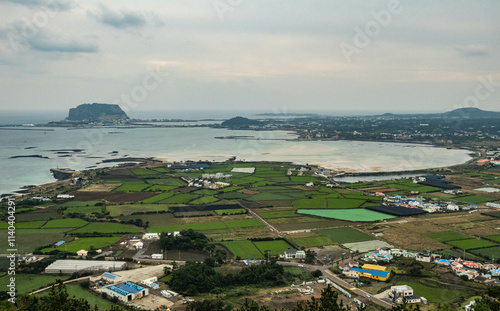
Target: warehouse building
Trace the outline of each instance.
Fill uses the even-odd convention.
[[[148,288],[143,287],[131,282],[127,281],[121,283],[117,283],[103,287],[101,291],[112,297],[117,297],[121,301],[125,303],[137,299],[139,299],[149,294]]]
[[[123,270],[125,266],[126,262],[122,261],[108,261],[86,260],[57,260],[45,268],[45,273],[50,274],[71,274],[77,272],[93,272],[97,273],[106,271],[110,271]]]

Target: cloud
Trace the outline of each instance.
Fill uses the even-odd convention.
[[[25,6],[31,8],[42,8],[54,11],[67,11],[77,6],[73,0],[3,0],[13,4]]]
[[[40,33],[40,34],[31,40],[28,41],[29,46],[34,50],[45,52],[77,53],[96,53],[98,50],[98,45],[95,41],[91,39],[79,38],[75,36],[64,36],[44,33]]]
[[[483,45],[468,45],[466,46],[456,46],[455,49],[456,50],[463,56],[469,57],[474,56],[484,56],[488,55],[488,49]]]
[[[102,23],[119,29],[132,27],[136,28],[144,26],[147,22],[144,16],[137,12],[123,10],[119,11],[114,11],[102,5],[99,12],[94,12],[88,11],[88,14],[94,18],[98,21]]]

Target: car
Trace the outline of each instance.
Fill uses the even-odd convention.
[[[368,293],[366,296],[366,298],[370,298],[371,297]]]

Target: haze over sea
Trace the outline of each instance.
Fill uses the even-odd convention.
[[[54,181],[49,169],[54,168],[68,168],[79,170],[90,168],[116,165],[117,163],[100,163],[105,159],[124,157],[154,157],[169,161],[197,160],[222,161],[235,155],[239,160],[256,161],[286,161],[305,164],[316,164],[335,169],[362,172],[410,170],[446,166],[463,163],[470,159],[469,150],[451,150],[424,145],[395,143],[348,141],[289,141],[284,139],[294,139],[296,134],[280,131],[240,131],[199,127],[190,128],[119,128],[87,129],[45,128],[0,129],[0,194],[14,191],[25,185],[36,185]],[[130,114],[132,118],[160,118],[205,119],[210,118],[225,119],[235,116],[235,112],[178,112],[162,115],[150,112],[136,115]],[[35,115],[24,113],[3,114],[0,118],[0,124],[45,123],[52,120],[62,120],[66,115],[62,112]],[[253,136],[259,140],[233,139],[214,139],[221,136]],[[22,155],[40,155],[47,158],[9,158]],[[257,117],[249,112],[242,112],[238,115]],[[72,152],[76,149],[83,149],[83,152]]]

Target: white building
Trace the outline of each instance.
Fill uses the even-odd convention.
[[[160,237],[159,233],[145,233],[143,236],[143,240],[159,240],[160,238]]]
[[[112,297],[117,297],[121,301],[126,303],[133,300],[142,298],[149,294],[149,289],[138,285],[132,282],[124,281],[126,282],[112,284],[102,288],[101,291]]]
[[[413,290],[410,286],[406,285],[401,285],[399,286],[391,286],[391,289],[389,293],[389,297],[397,304],[402,303],[404,298],[406,298],[407,302],[410,303],[417,303],[421,302],[421,298],[417,295],[414,294]]]

